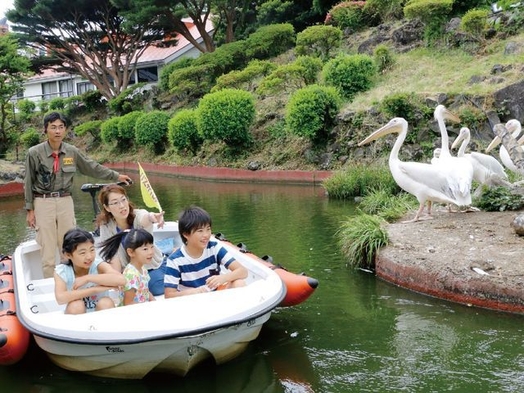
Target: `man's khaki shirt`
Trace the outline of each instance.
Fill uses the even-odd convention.
[[[30,148],[27,153],[25,165],[26,169],[24,185],[25,201],[25,210],[33,210],[34,194],[46,194],[59,191],[68,193],[72,193],[73,180],[74,176],[77,171],[84,175],[100,179],[114,181],[118,180],[119,173],[101,165],[85,156],[74,146],[70,144],[62,142],[59,153],[60,165],[57,173],[53,173],[54,158],[52,156],[53,151],[47,141]]]

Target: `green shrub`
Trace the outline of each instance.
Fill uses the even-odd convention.
[[[317,83],[318,76],[321,70],[323,65],[322,61],[318,58],[313,56],[299,56],[294,62],[294,64],[299,66],[303,68],[302,75],[306,84],[312,84]]]
[[[451,12],[453,4],[453,0],[409,0],[404,8],[404,15],[409,19],[419,18],[425,25],[424,35],[427,43],[431,43],[436,39],[442,36],[443,32],[443,28],[448,19],[448,16]]]
[[[482,186],[482,193],[476,202],[475,205],[482,210],[489,211],[506,211],[521,210],[524,206],[524,198],[522,195],[514,194],[506,187],[492,187]]]
[[[195,155],[203,142],[203,138],[198,129],[198,115],[196,110],[185,109],[178,112],[171,118],[168,124],[168,139],[173,147],[174,147],[179,151],[187,150],[191,152]]]
[[[339,109],[341,101],[340,95],[336,89],[332,87],[315,85],[310,85],[295,92],[291,97],[286,107],[286,113],[285,117],[287,129],[293,134],[306,137],[315,143],[320,143],[326,140],[329,132],[335,123],[335,119]]]
[[[75,126],[74,130],[76,135],[81,136],[85,136],[88,132],[92,136],[94,140],[98,141],[100,138],[101,126],[103,122],[102,120],[91,120],[93,121],[88,121]]]
[[[43,100],[38,103],[39,109],[41,113],[47,113],[48,111],[49,106],[49,102],[45,100]]]
[[[334,86],[339,89],[341,93],[345,98],[352,99],[358,93],[369,89],[376,74],[376,67],[371,57],[363,54],[351,55],[341,54],[326,63],[322,71],[325,80],[327,84]]]
[[[225,89],[217,92],[208,94],[200,101],[198,109],[198,127],[205,139],[213,142],[222,141],[231,147],[240,147],[248,145],[252,140],[250,129],[255,117],[255,104],[253,96],[249,92],[233,89]]]
[[[337,232],[338,242],[343,254],[347,259],[348,266],[355,268],[374,268],[375,256],[379,249],[388,244],[389,239],[387,231],[384,227],[386,223],[381,217],[364,214],[360,214],[349,218],[347,221],[342,223],[341,229]]]
[[[147,96],[147,92],[143,89],[146,84],[144,83],[139,83],[131,86],[126,89],[117,96],[109,100],[108,105],[109,109],[115,114],[119,115],[123,115],[129,113],[133,111],[141,110],[145,99]]]
[[[101,131],[100,133],[101,139],[104,143],[109,144],[113,143],[118,141],[119,137],[118,129],[118,125],[122,117],[114,117],[104,121],[101,125]]]
[[[329,10],[330,23],[343,30],[348,29],[353,32],[357,31],[364,27],[363,20],[363,9],[366,3],[365,1],[346,1],[339,3]]]
[[[240,40],[234,42],[221,45],[212,52],[205,53],[195,60],[194,66],[208,66],[214,80],[213,81],[221,75],[229,72],[233,70],[243,69],[247,64],[250,58],[247,56],[246,51],[248,50],[246,41]]]
[[[277,94],[281,92],[290,92],[298,89],[306,85],[303,75],[305,71],[304,68],[294,63],[284,64],[279,66],[270,74],[261,81],[256,91],[259,95],[270,95]]]
[[[394,180],[388,166],[353,164],[342,170],[334,172],[331,176],[323,181],[323,186],[327,191],[329,198],[350,200],[356,197],[365,197],[370,193],[382,190],[389,195],[396,195],[402,191]]]
[[[262,76],[266,76],[277,67],[273,62],[262,60],[253,60],[243,70],[237,71],[232,71],[219,77],[216,82],[216,85],[210,90],[213,92],[227,88],[240,89],[244,88],[250,91],[252,90],[256,79]]]
[[[159,82],[158,84],[159,88],[163,91],[169,91],[169,82],[170,76],[175,70],[185,68],[191,66],[194,61],[194,58],[183,58],[179,60],[168,64],[162,67],[160,74]]]
[[[60,111],[64,110],[65,106],[65,103],[63,98],[61,97],[55,97],[49,101],[49,109],[51,110]]]
[[[376,66],[379,73],[383,73],[390,69],[394,64],[394,60],[390,50],[387,45],[383,44],[379,44],[374,50],[373,55],[374,62]]]
[[[141,111],[134,111],[129,113],[128,113],[120,118],[120,122],[118,124],[118,133],[120,140],[119,144],[130,146],[134,142],[135,136],[135,127],[137,119],[145,113]]]
[[[387,96],[383,99],[380,105],[381,110],[389,117],[402,117],[409,122],[415,120],[416,106],[416,101],[417,99],[414,93],[401,93],[394,93]]]
[[[475,36],[482,39],[482,33],[486,28],[488,24],[488,18],[489,14],[488,10],[471,9],[461,18],[461,26],[462,30]]]
[[[396,19],[400,19],[403,14],[403,10],[402,6],[405,0],[367,0],[363,10],[363,13],[366,20],[375,21],[376,23],[385,22]]]
[[[35,102],[28,99],[21,99],[16,103],[16,107],[17,107],[19,111],[27,115],[32,115],[36,108],[36,104]]]
[[[177,99],[182,101],[185,100],[197,99],[202,97],[210,91],[215,82],[214,69],[212,65],[208,64],[204,64],[202,65],[195,65],[180,69],[178,69],[171,73],[169,80],[170,91]]]
[[[40,141],[41,133],[36,130],[35,128],[31,127],[27,129],[20,135],[20,143],[27,149],[40,143]]]
[[[104,106],[104,105],[100,91],[96,90],[92,90],[84,93],[80,97],[85,107],[88,112],[93,112]]]
[[[263,26],[256,30],[254,33],[250,34],[246,41],[246,50],[245,54],[248,59],[268,59],[279,55],[292,48],[295,44],[296,37],[294,29],[292,25],[288,23],[282,24],[275,24]]]
[[[342,38],[342,32],[339,28],[332,26],[317,25],[309,27],[297,34],[295,50],[297,55],[310,55],[321,58],[323,61],[327,61],[331,57],[331,53],[340,47]]]
[[[171,117],[165,111],[155,110],[144,114],[136,119],[135,130],[135,141],[137,145],[149,147],[156,154],[160,154],[164,152],[167,144],[167,137],[168,123]]]

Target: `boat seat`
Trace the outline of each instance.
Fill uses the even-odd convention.
[[[65,305],[59,305],[56,300],[54,292],[50,292],[52,293],[37,294],[30,297],[31,311],[34,313],[47,313],[53,311],[59,311],[63,312]]]

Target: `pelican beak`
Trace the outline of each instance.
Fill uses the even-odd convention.
[[[454,141],[451,147],[451,149],[452,149],[456,148],[459,144],[464,138],[464,134],[461,132]]]
[[[486,149],[485,152],[487,153],[489,152],[496,147],[502,142],[501,138],[498,136],[496,136],[490,143]]]
[[[379,129],[375,131],[357,145],[361,146],[369,143],[385,135],[397,132],[398,133],[401,129],[401,125],[394,119]]]
[[[444,109],[443,112],[443,117],[448,120],[458,123],[462,121],[460,119],[458,116],[447,109]]]

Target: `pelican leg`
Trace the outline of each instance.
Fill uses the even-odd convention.
[[[403,221],[402,223],[408,223],[415,222],[423,220],[433,219],[433,216],[429,215],[429,216],[420,217],[423,211],[425,206],[425,202],[421,203],[417,212],[415,216],[412,220]],[[430,205],[432,203],[428,201]]]

